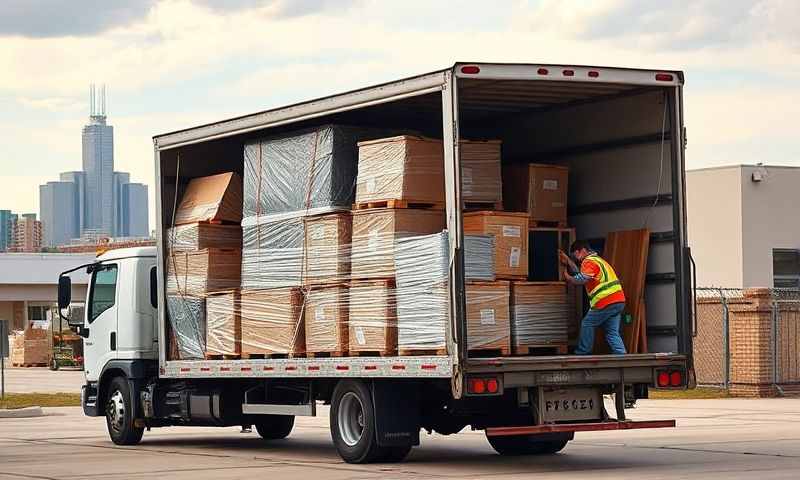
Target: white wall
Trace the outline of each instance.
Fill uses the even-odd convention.
[[[742,200],[743,287],[773,287],[773,268],[772,248],[800,248],[800,188],[800,167],[769,167],[744,166],[741,170]],[[758,170],[765,174],[760,182],[752,182],[752,174]]]
[[[744,283],[742,251],[743,246],[742,229],[742,175],[740,166],[687,171],[686,178],[688,237],[689,245],[697,265],[697,287],[726,287],[741,288]]]

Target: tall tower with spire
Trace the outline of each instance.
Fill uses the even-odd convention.
[[[102,235],[112,235],[114,228],[114,154],[113,127],[107,124],[106,109],[106,89],[104,84],[98,90],[93,83],[89,88],[90,111],[89,123],[82,128],[82,162],[85,175],[85,207],[84,222],[82,233],[89,231]]]

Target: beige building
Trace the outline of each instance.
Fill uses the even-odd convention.
[[[82,264],[91,263],[95,258],[95,254],[41,254],[19,253],[1,253],[0,258],[0,319],[9,320],[9,328],[13,330],[23,330],[33,322],[45,322],[58,313],[54,308],[57,302],[57,291],[58,277],[61,272]],[[85,297],[89,276],[83,271],[72,273],[72,298],[77,301]]]
[[[697,287],[800,287],[800,210],[798,206],[798,189],[800,185],[800,167],[757,165],[737,165],[693,170],[686,172],[687,215],[689,244],[697,266]]]
[[[36,219],[36,214],[24,214],[19,217],[11,221],[10,233],[11,237],[8,251],[13,252],[38,252],[41,250],[42,230],[42,222]]]

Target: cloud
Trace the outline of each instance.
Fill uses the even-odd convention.
[[[115,27],[126,25],[144,18],[157,0],[138,0],[121,2],[104,0],[4,0],[0,9],[0,36],[17,36],[43,38],[48,37],[77,36],[87,36],[101,33]]]
[[[268,15],[277,18],[285,18],[298,17],[316,13],[345,11],[356,2],[352,0],[228,0],[224,1],[214,0],[191,0],[196,4],[204,6],[216,12],[229,12],[241,10],[261,9]]]
[[[74,110],[86,108],[86,103],[69,97],[42,97],[38,98],[24,97],[20,97],[16,99],[20,104],[28,108],[41,109],[52,111]]]

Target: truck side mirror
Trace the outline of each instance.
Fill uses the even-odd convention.
[[[70,305],[71,301],[71,278],[65,275],[59,276],[58,285],[58,305],[59,309],[65,309]]]

